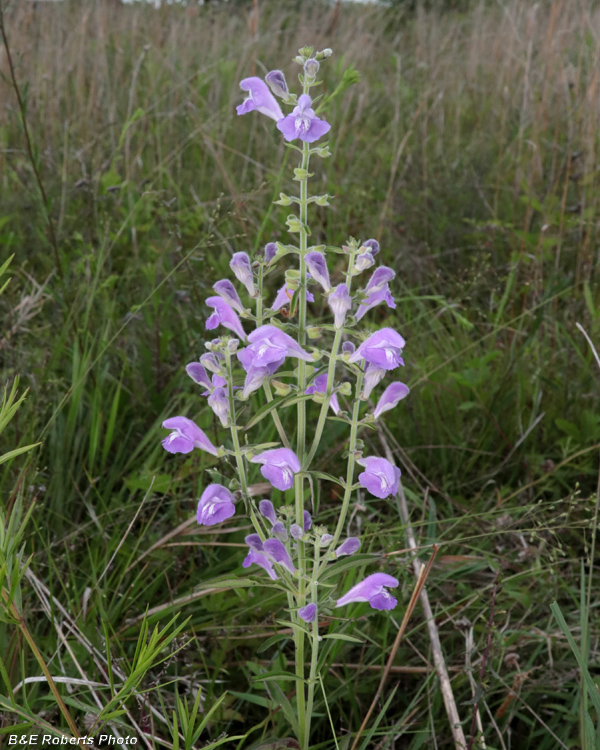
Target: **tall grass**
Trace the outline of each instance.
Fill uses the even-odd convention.
[[[224,274],[231,253],[281,237],[286,212],[270,203],[290,181],[290,170],[273,171],[284,150],[261,118],[235,118],[241,77],[264,73],[307,43],[335,49],[325,88],[330,95],[346,70],[358,69],[361,80],[331,101],[332,152],[322,190],[337,196],[333,209],[314,222],[316,238],[339,245],[349,236],[380,239],[384,261],[397,270],[397,311],[374,310],[373,320],[397,326],[407,340],[406,377],[412,393],[387,436],[402,469],[419,544],[443,546],[427,585],[468,733],[475,699],[468,669],[478,681],[496,572],[502,571],[484,685],[477,688],[487,747],[552,749],[585,742],[577,708],[587,690],[566,638],[549,611],[556,599],[577,641],[581,562],[590,567],[600,436],[598,384],[592,353],[574,324],[580,322],[596,342],[600,331],[597,236],[600,9],[590,0],[559,0],[537,4],[513,0],[499,4],[476,3],[465,13],[312,3],[258,3],[250,13],[236,7],[120,6],[107,2],[17,3],[5,9],[6,29],[45,203],[26,144],[5,50],[0,48],[0,242],[17,275],[0,302],[6,320],[0,345],[4,381],[19,375],[30,396],[4,435],[11,447],[42,441],[33,461],[9,461],[0,477],[4,510],[23,512],[37,502],[24,537],[33,558],[23,586],[23,617],[54,678],[86,679],[89,685],[55,682],[81,731],[115,698],[104,659],[117,666],[113,682],[124,685],[138,669],[140,622],[147,608],[162,628],[177,611],[190,622],[170,640],[171,657],[159,667],[153,662],[129,695],[128,714],[110,720],[118,732],[145,731],[173,745],[173,710],[182,736],[195,737],[194,702],[201,686],[200,714],[216,706],[197,743],[229,733],[241,747],[285,731],[285,720],[255,678],[265,666],[285,667],[289,644],[259,653],[258,648],[279,627],[271,620],[272,604],[250,590],[210,592],[210,580],[240,566],[244,527],[226,537],[192,526],[194,500],[215,465],[203,454],[176,468],[160,450],[160,420],[168,413],[187,413],[215,437],[221,429],[185,381],[181,366],[203,351],[206,290]],[[375,692],[398,623],[367,615],[347,627],[365,646],[337,643],[325,652],[324,703],[316,706],[319,747],[332,748],[328,710],[343,742],[347,732],[357,730]],[[371,741],[374,747],[448,747],[449,736],[431,664],[426,627],[416,614],[392,673],[401,684]],[[389,555],[408,599],[413,588],[397,506],[360,496],[352,512],[352,527]],[[0,654],[12,686],[41,672],[14,625],[0,626]],[[41,682],[20,686],[14,700],[36,718],[68,729]],[[344,431],[333,426],[320,464],[330,472],[344,449]],[[591,673],[597,665],[598,613],[592,605],[587,628],[590,645],[580,644]],[[322,515],[335,516],[337,497],[328,490],[320,499]],[[273,439],[271,425],[262,421],[264,441]]]

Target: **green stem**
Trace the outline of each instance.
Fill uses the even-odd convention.
[[[310,737],[311,721],[313,709],[315,687],[317,680],[317,670],[319,650],[319,638],[318,613],[312,625],[312,647],[310,671],[308,685],[308,692],[307,707],[305,721],[305,735],[308,741]],[[310,585],[311,595],[311,601],[316,604],[318,599],[317,590],[317,577],[319,566],[319,545],[315,542],[315,548],[313,569],[313,573]]]

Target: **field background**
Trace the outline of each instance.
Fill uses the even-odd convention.
[[[23,621],[0,624],[4,727],[33,718],[69,730],[46,683],[20,681],[42,673],[24,633],[35,643],[52,675],[96,684],[56,683],[81,732],[110,701],[102,660],[109,652],[117,683],[130,673],[138,676],[124,715],[112,717],[121,734],[154,733],[156,747],[173,745],[173,711],[186,715],[175,694],[213,712],[195,748],[234,734],[225,746],[247,748],[267,737],[286,737],[286,720],[254,677],[264,669],[282,669],[292,650],[284,639],[262,653],[258,647],[279,629],[274,616],[282,601],[243,590],[206,593],[206,581],[241,570],[246,525],[238,518],[217,531],[190,525],[199,493],[217,464],[206,454],[170,458],[160,447],[162,419],[186,413],[222,443],[222,430],[182,368],[203,352],[205,299],[213,282],[227,274],[230,255],[283,237],[286,211],[270,202],[291,184],[291,162],[270,121],[257,115],[236,118],[240,78],[281,67],[293,79],[291,59],[302,44],[333,48],[335,54],[323,68],[327,93],[353,68],[361,79],[333,100],[329,112],[332,158],[318,165],[313,184],[336,197],[332,208],[312,211],[313,236],[339,246],[348,236],[381,240],[381,261],[395,268],[397,310],[374,309],[371,322],[398,328],[407,340],[405,379],[412,393],[387,419],[388,439],[400,466],[419,545],[442,545],[427,585],[461,716],[469,734],[476,694],[489,750],[583,748],[583,712],[588,701],[577,662],[549,607],[557,600],[592,675],[599,670],[598,570],[592,578],[598,495],[600,428],[598,368],[577,321],[598,344],[600,331],[597,239],[599,214],[600,9],[590,0],[476,2],[452,9],[261,2],[193,7],[124,5],[99,2],[10,3],[3,16],[23,107],[17,101],[5,48],[0,47],[0,261],[13,254],[10,283],[2,298],[1,382],[19,377],[28,398],[2,437],[2,452],[40,441],[35,451],[1,465],[0,484],[4,515],[15,523],[35,504],[19,540],[32,560],[17,599]],[[328,652],[323,681],[341,748],[362,723],[414,584],[396,503],[362,496],[352,509],[351,532],[362,534],[365,551],[390,553],[386,569],[401,580],[399,608],[388,618],[368,609],[342,629],[365,644],[337,642]],[[398,686],[369,748],[448,748],[452,745],[421,608],[417,606],[384,695]],[[149,607],[151,625],[191,619],[146,670],[134,659],[143,615]],[[332,421],[317,467],[336,474],[347,434]],[[335,748],[325,706],[316,705],[314,748]],[[321,496],[320,521],[335,518],[337,497]],[[272,440],[272,427],[264,420],[256,439]]]

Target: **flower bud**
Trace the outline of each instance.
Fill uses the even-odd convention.
[[[277,251],[277,246],[275,242],[270,242],[265,245],[264,252],[264,258],[267,264],[270,264],[276,255]]]
[[[294,523],[290,526],[290,533],[292,537],[296,540],[297,540],[301,539],[304,534],[303,530],[298,524]]]
[[[328,48],[326,48],[319,53],[322,57],[324,59],[326,59],[330,57],[333,53],[332,49]]]
[[[237,351],[239,344],[239,340],[236,338],[230,338],[228,342],[227,343],[227,348],[229,352],[230,353],[234,353]]]
[[[275,524],[277,521],[275,510],[273,505],[271,501],[264,499],[259,502],[259,510],[260,514],[272,523],[270,524]]]
[[[356,348],[354,343],[350,341],[345,341],[342,345],[342,352],[345,354],[349,354],[349,355],[353,354]]]
[[[369,251],[373,257],[380,251],[380,246],[378,241],[374,239],[370,239],[363,243],[363,247],[367,247],[368,253]]]
[[[300,55],[299,55],[294,58],[294,62],[295,62],[298,64],[303,66],[304,64],[304,57]]]
[[[339,329],[343,327],[345,318],[347,313],[351,308],[352,304],[347,285],[345,284],[340,284],[328,298],[328,302],[334,314],[334,324],[336,329]]]
[[[282,541],[287,541],[288,535],[284,525],[281,521],[276,521],[272,527],[272,533],[274,536]]]
[[[265,80],[273,93],[284,100],[288,98],[289,94],[288,86],[283,72],[279,70],[272,70],[265,76]]]
[[[320,66],[318,61],[313,58],[307,59],[304,65],[304,69],[306,76],[310,79],[314,79],[318,73]]]
[[[251,296],[254,296],[256,292],[254,284],[254,280],[250,260],[248,254],[244,252],[236,252],[233,256],[230,262],[230,267],[238,280],[247,288],[248,292]]]
[[[214,353],[210,352],[210,353],[203,354],[200,358],[200,362],[203,366],[205,368],[216,374],[221,374],[222,370],[221,364],[219,360]]]
[[[327,547],[333,540],[334,536],[326,532],[320,539],[320,546],[323,547]]]

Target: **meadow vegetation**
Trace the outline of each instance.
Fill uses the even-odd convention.
[[[488,750],[596,748],[600,722],[590,681],[599,667],[599,575],[594,569],[600,451],[599,366],[577,323],[599,344],[598,223],[600,219],[600,10],[592,0],[473,2],[465,12],[288,2],[153,8],[67,0],[57,4],[5,3],[4,25],[14,66],[0,45],[0,264],[14,254],[0,303],[4,322],[0,340],[2,383],[29,393],[2,434],[2,453],[39,442],[39,446],[0,465],[2,520],[0,566],[6,609],[0,632],[1,733],[18,723],[25,734],[47,725],[69,731],[69,716],[82,734],[109,725],[122,736],[147,733],[146,747],[253,747],[286,734],[286,718],[274,693],[256,678],[265,670],[285,670],[291,642],[277,638],[267,651],[259,647],[281,631],[261,590],[211,588],[211,580],[241,568],[247,526],[233,518],[223,531],[195,526],[195,503],[207,481],[219,477],[214,458],[200,451],[181,462],[160,449],[164,417],[186,413],[220,445],[223,429],[182,369],[204,351],[205,298],[237,250],[252,252],[284,236],[287,210],[271,203],[291,183],[291,163],[266,118],[235,116],[241,77],[264,74],[307,44],[335,49],[325,71],[327,95],[343,80],[347,88],[329,103],[332,157],[323,168],[320,190],[336,196],[332,209],[312,217],[314,239],[338,246],[350,236],[380,240],[382,261],[396,270],[396,311],[376,307],[373,319],[398,329],[407,340],[405,380],[412,394],[389,418],[385,438],[401,468],[412,522],[425,561],[434,542],[441,547],[426,584],[467,737],[477,705]],[[414,580],[398,503],[359,496],[351,511],[351,530],[360,531],[366,552],[385,550],[388,571],[401,580],[399,609],[388,618],[370,610],[342,630],[363,643],[338,641],[323,651],[325,703],[315,704],[315,748],[334,748],[328,713],[337,729],[337,746],[347,748],[374,695]],[[378,709],[387,708],[364,736],[363,748],[446,748],[452,746],[423,614],[417,605]],[[316,468],[336,475],[346,440],[345,427],[332,421]],[[322,519],[336,517],[337,490],[328,484],[319,501]],[[277,440],[273,425],[263,419],[261,441]],[[384,447],[373,431],[370,448],[383,456]],[[55,683],[30,680],[49,671]]]

